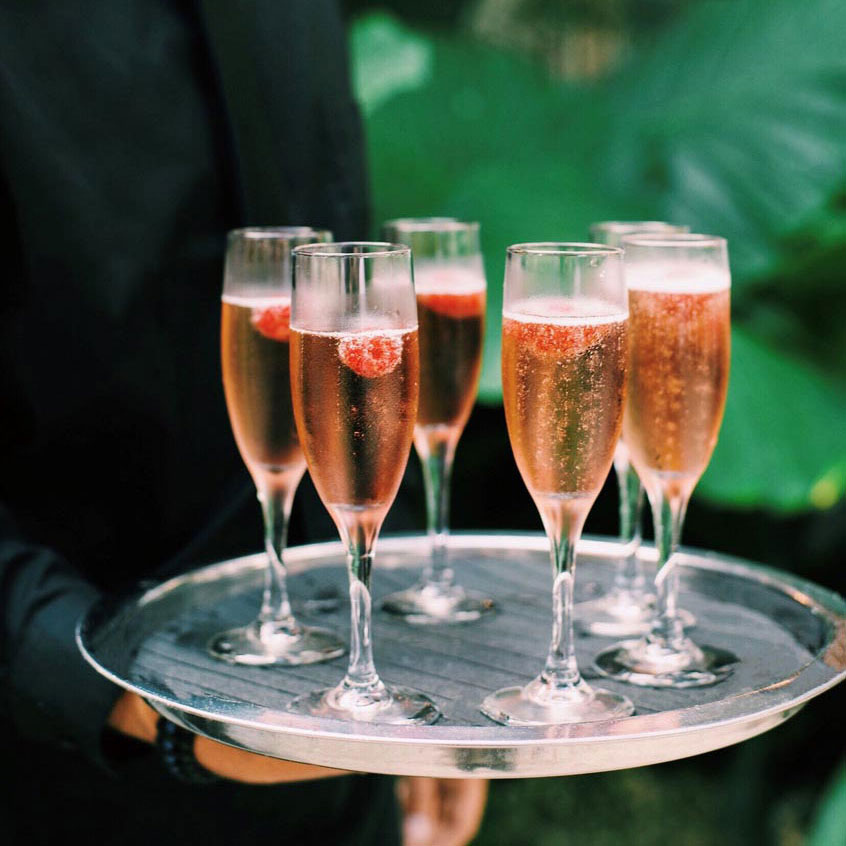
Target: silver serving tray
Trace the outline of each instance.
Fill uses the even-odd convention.
[[[692,635],[702,642],[733,651],[742,659],[730,679],[712,687],[679,691],[636,688],[605,680],[596,683],[630,696],[637,714],[621,720],[536,729],[498,726],[482,715],[477,706],[489,690],[530,680],[541,669],[551,630],[551,576],[546,539],[538,535],[459,534],[451,537],[452,561],[462,585],[489,593],[497,602],[498,612],[470,625],[415,628],[377,611],[373,617],[376,665],[385,680],[423,690],[437,701],[445,715],[436,725],[421,727],[380,726],[291,715],[284,709],[293,696],[338,682],[344,673],[346,659],[297,668],[253,668],[223,664],[206,655],[205,644],[212,633],[251,619],[258,609],[265,565],[263,554],[218,563],[141,590],[129,599],[99,603],[78,626],[77,639],[84,656],[105,677],[145,698],[162,714],[188,728],[228,744],[275,757],[357,771],[451,777],[531,777],[576,774],[640,766],[695,755],[740,742],[781,724],[810,700],[846,677],[846,602],[831,591],[777,570],[691,549],[681,554],[681,601],[700,621]],[[339,542],[291,548],[286,556],[295,611],[302,620],[348,631],[344,553]],[[376,598],[413,583],[428,548],[425,537],[384,537],[378,544],[373,584]],[[609,540],[587,539],[579,547],[576,599],[594,597],[610,580],[618,546]],[[576,645],[580,664],[589,679],[592,657],[611,640],[584,635]],[[644,548],[644,559],[654,562],[654,549]]]

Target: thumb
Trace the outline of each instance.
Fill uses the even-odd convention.
[[[403,846],[430,846],[434,841],[439,812],[439,793],[436,779],[410,777],[403,779],[400,788],[400,797],[403,807]]]

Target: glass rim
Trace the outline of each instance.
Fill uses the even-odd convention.
[[[725,237],[698,233],[641,233],[628,235],[623,237],[621,243],[625,247],[691,248],[726,247],[727,241]]]
[[[398,218],[384,221],[381,229],[391,227],[400,232],[419,233],[434,232],[432,233],[449,232],[479,231],[480,226],[478,221],[465,221],[452,217],[427,217],[409,218]]]
[[[575,257],[623,255],[623,250],[618,247],[588,242],[529,242],[511,245],[507,249],[507,253],[511,255],[542,255]]]
[[[689,232],[689,227],[685,224],[678,224],[667,221],[653,220],[606,220],[592,223],[589,228],[593,230],[616,232],[629,232],[632,234],[637,234],[634,229],[638,227],[652,227],[651,231],[659,233],[663,231],[667,232],[684,230]]]
[[[411,247],[404,244],[386,242],[364,241],[344,241],[342,242],[314,243],[295,247],[291,254],[295,256],[318,256],[330,258],[372,258],[411,255]],[[360,252],[353,249],[343,249],[345,248],[366,248]]]
[[[327,229],[319,229],[307,226],[283,226],[269,225],[267,226],[249,226],[232,229],[227,234],[227,239],[243,238],[248,239],[289,240],[299,237],[306,237],[314,235],[331,235],[331,231]]]

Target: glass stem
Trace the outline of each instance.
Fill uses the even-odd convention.
[[[553,624],[552,639],[542,675],[543,680],[553,689],[573,688],[581,681],[576,659],[573,616],[575,551],[585,517],[567,514],[560,517],[554,529],[547,521],[547,532],[549,537],[553,575]]]
[[[286,569],[284,563],[284,552],[286,545],[289,518],[297,482],[262,485],[258,492],[258,498],[262,508],[265,536],[265,546],[268,558],[263,599],[258,621],[260,626],[271,625],[276,632],[295,634],[297,630],[297,625],[292,612],[286,585]]]
[[[456,443],[453,437],[445,436],[441,433],[423,431],[415,440],[417,450],[422,462],[427,514],[427,530],[430,541],[431,554],[423,573],[422,582],[423,586],[433,586],[447,590],[454,584],[454,573],[448,564],[448,534],[450,481]]]
[[[371,574],[373,559],[373,547],[378,529],[363,522],[355,521],[345,532],[348,550],[347,560],[349,575],[351,616],[349,664],[346,675],[342,683],[344,687],[360,690],[373,690],[382,686],[374,664],[372,649],[372,624]]]
[[[676,492],[672,493],[659,489],[654,497],[650,496],[652,506],[658,561],[658,572],[655,579],[656,597],[656,615],[648,639],[669,649],[680,650],[685,639],[683,624],[678,615],[678,600],[679,578],[676,556],[689,497]]]
[[[623,547],[623,555],[617,564],[614,581],[614,586],[617,590],[632,593],[643,593],[646,582],[642,563],[637,555],[642,540],[641,529],[644,492],[639,477],[627,457],[622,460],[614,459],[619,491],[620,541]]]

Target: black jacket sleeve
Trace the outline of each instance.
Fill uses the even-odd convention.
[[[78,620],[98,597],[98,591],[75,573],[63,559],[51,550],[28,543],[17,535],[8,511],[2,508],[0,516],[0,606],[3,610],[0,644],[0,675],[4,709],[20,732],[31,737],[69,747],[77,747],[95,759],[100,755],[100,737],[110,711],[120,692],[116,686],[100,676],[87,664],[76,646],[74,632]]]

